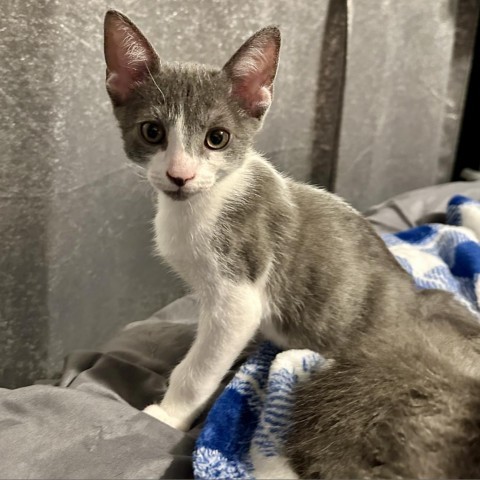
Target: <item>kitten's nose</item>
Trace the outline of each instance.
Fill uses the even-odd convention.
[[[169,180],[177,186],[179,187],[183,187],[186,183],[194,178],[194,176],[193,176],[189,178],[185,178],[171,175],[167,170],[166,174]]]

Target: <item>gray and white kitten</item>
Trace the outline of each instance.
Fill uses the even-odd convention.
[[[161,403],[146,407],[146,412],[178,429],[188,429],[241,351],[258,331],[282,348],[310,348],[336,360],[300,391],[288,448],[295,470],[303,476],[348,477],[405,474],[409,476],[444,476],[463,472],[454,468],[463,453],[478,443],[478,408],[477,359],[479,327],[465,310],[446,293],[416,291],[409,275],[401,268],[366,220],[334,194],[286,179],[253,149],[252,142],[272,101],[281,37],[277,27],[265,27],[247,40],[222,69],[164,62],[135,25],[119,12],[109,10],[105,19],[105,54],[107,66],[107,86],[129,158],[145,167],[148,179],[159,194],[155,225],[157,250],[198,296],[201,310],[197,336],[188,354],[171,374],[169,388]],[[443,444],[457,439],[461,447]]]

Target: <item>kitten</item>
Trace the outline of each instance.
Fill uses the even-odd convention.
[[[300,392],[292,439],[312,450],[310,457],[290,443],[292,461],[298,472],[324,472],[315,448],[317,439],[311,433],[314,423],[335,422],[328,402],[320,409],[325,376],[335,375],[331,382],[332,394],[348,399],[354,393],[335,388],[337,376],[347,384],[360,377],[373,386],[378,359],[392,364],[391,375],[399,369],[409,386],[409,370],[389,355],[403,347],[393,344],[417,329],[415,344],[402,343],[407,350],[412,349],[412,360],[428,353],[425,327],[416,317],[436,319],[428,327],[438,329],[435,339],[463,365],[455,370],[474,377],[475,369],[462,358],[475,348],[478,329],[469,315],[444,293],[417,293],[409,275],[402,269],[366,220],[334,194],[295,182],[281,175],[251,147],[271,103],[280,47],[280,33],[276,27],[266,27],[250,37],[221,69],[197,65],[163,62],[136,26],[125,15],[109,10],[105,19],[106,84],[122,134],[126,153],[131,160],[145,166],[147,177],[159,194],[155,225],[157,250],[198,296],[201,308],[197,336],[188,354],[171,374],[169,388],[160,404],[147,407],[144,411],[174,427],[185,430],[200,413],[235,359],[258,331],[282,348],[308,348],[338,359],[326,373],[319,372],[321,387],[315,381]],[[348,412],[350,402],[341,405],[333,412],[354,428],[362,419],[375,417],[375,394],[364,383],[355,412]],[[411,378],[414,401],[420,401],[425,393],[415,382],[426,372],[418,367]],[[379,391],[395,392],[395,376],[378,377]],[[365,357],[365,370],[353,369],[347,379],[340,377],[350,363],[354,363]],[[343,456],[333,457],[329,472],[342,472]],[[463,343],[449,345],[445,334],[456,331]],[[306,402],[313,422],[305,425],[300,406]],[[454,312],[464,323],[450,324],[446,313]],[[438,348],[432,346],[433,366],[447,360],[434,357]],[[436,303],[444,307],[437,320],[433,313]],[[387,363],[380,366],[388,372]]]

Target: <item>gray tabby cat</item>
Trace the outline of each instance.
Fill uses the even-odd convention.
[[[416,291],[408,274],[402,269],[364,218],[335,195],[285,178],[252,148],[253,138],[271,104],[280,46],[280,33],[276,27],[264,28],[247,40],[222,69],[164,62],[135,25],[119,12],[109,10],[105,19],[105,54],[107,66],[107,86],[129,158],[145,167],[147,177],[159,194],[155,225],[157,250],[198,296],[201,310],[197,336],[188,354],[171,374],[169,388],[161,403],[147,407],[145,412],[177,428],[186,430],[208,401],[232,363],[258,331],[282,348],[310,348],[337,360],[300,391],[289,448],[293,466],[303,476],[346,477],[403,474],[410,476],[456,476],[477,474],[476,466],[459,470],[464,450],[477,459],[478,428],[477,341],[479,330],[473,318],[446,293]]]

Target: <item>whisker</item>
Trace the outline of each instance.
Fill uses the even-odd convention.
[[[158,90],[162,95],[164,103],[166,103],[166,100],[165,96],[163,92],[160,88],[152,75],[147,63],[145,61],[145,65],[147,69],[149,75],[154,84]]]

